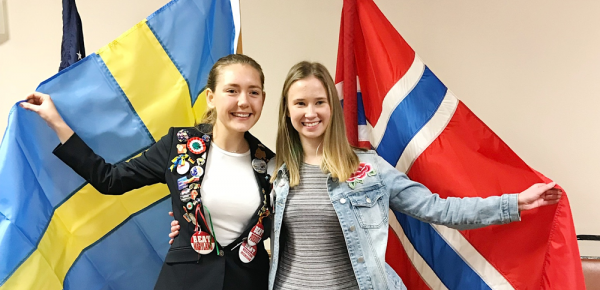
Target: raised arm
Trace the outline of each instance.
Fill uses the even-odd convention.
[[[433,193],[422,184],[412,181],[404,174],[399,172],[379,156],[378,163],[380,172],[384,179],[383,181],[390,194],[390,208],[406,214],[425,222],[439,224],[458,229],[472,229],[494,224],[502,224],[520,220],[520,211],[557,203],[562,193],[559,189],[554,189],[555,184],[536,184],[519,194],[504,194],[500,196],[492,196],[487,198],[473,197],[458,198],[454,197],[442,198],[437,194]]]
[[[104,194],[122,194],[128,191],[148,185],[165,181],[164,175],[168,165],[173,129],[164,137],[139,156],[128,161],[115,164],[108,163],[100,156],[94,153],[92,149],[66,124],[56,109],[49,95],[34,93],[27,97],[27,102],[20,103],[22,107],[35,112],[42,117],[57,134],[62,143],[52,152],[99,191]]]

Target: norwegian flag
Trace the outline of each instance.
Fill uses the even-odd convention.
[[[527,165],[494,133],[459,100],[444,85],[420,59],[371,0],[345,0],[342,15],[336,77],[336,85],[343,100],[349,140],[352,144],[374,148],[384,159],[414,180],[422,183],[442,197],[484,197],[522,191],[532,184],[551,181]],[[504,225],[489,226],[482,229],[459,231],[442,226],[426,224],[399,212],[390,211],[390,226],[386,261],[400,276],[409,289],[585,289],[577,242],[568,199],[565,193],[559,204],[521,213],[522,221]]]

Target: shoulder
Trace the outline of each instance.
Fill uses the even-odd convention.
[[[182,131],[186,131],[189,133],[197,133],[195,134],[204,133],[200,131],[198,127],[188,126],[190,127],[170,127],[168,131],[167,130],[167,135],[173,135],[175,136],[178,132]]]
[[[210,124],[200,124],[196,126],[176,127],[170,127],[168,131],[166,136],[176,139],[179,135],[186,134],[189,136],[187,137],[196,136],[211,135],[212,133],[212,128]]]
[[[376,151],[372,150],[357,150],[355,149],[354,151],[358,157],[361,162],[370,161],[371,161],[378,158],[379,156]]]
[[[245,137],[249,144],[251,149],[253,152],[256,158],[262,159],[268,162],[275,156],[275,153],[261,142],[259,139],[254,136],[249,132],[246,132]]]
[[[380,156],[378,154],[375,150],[355,150],[360,162],[363,163],[369,164],[379,171],[383,170],[381,169],[385,169],[394,168],[386,161]]]

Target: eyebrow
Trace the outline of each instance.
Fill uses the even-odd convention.
[[[234,87],[238,88],[241,87],[239,84],[233,83],[229,83],[231,84],[224,84],[224,87]],[[262,91],[262,87],[255,85],[250,85],[249,88],[254,88],[261,89]]]
[[[306,101],[306,98],[300,97],[296,98],[290,98],[290,100],[297,101]],[[313,100],[318,101],[327,100],[327,97],[318,97]]]

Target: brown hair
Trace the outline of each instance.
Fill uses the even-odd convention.
[[[259,72],[261,83],[261,88],[264,88],[264,74],[261,67],[255,60],[248,56],[241,54],[232,54],[222,57],[214,64],[209,73],[207,80],[206,88],[211,90],[213,93],[216,89],[217,81],[219,75],[224,67],[235,64],[249,65],[255,69]],[[205,112],[202,118],[201,123],[205,123],[213,125],[215,124],[217,117],[217,113],[215,108],[208,108]]]
[[[289,172],[290,187],[298,185],[300,178],[299,169],[304,159],[304,154],[300,139],[299,134],[294,128],[288,115],[288,93],[291,87],[296,81],[313,76],[321,82],[326,90],[331,112],[331,117],[328,125],[324,133],[322,171],[331,173],[331,177],[346,181],[359,166],[359,158],[347,140],[343,112],[333,80],[327,69],[321,63],[303,61],[293,66],[290,70],[284,82],[279,110],[279,120],[276,144],[276,169],[285,163]],[[277,172],[275,172],[271,180],[277,179]]]

